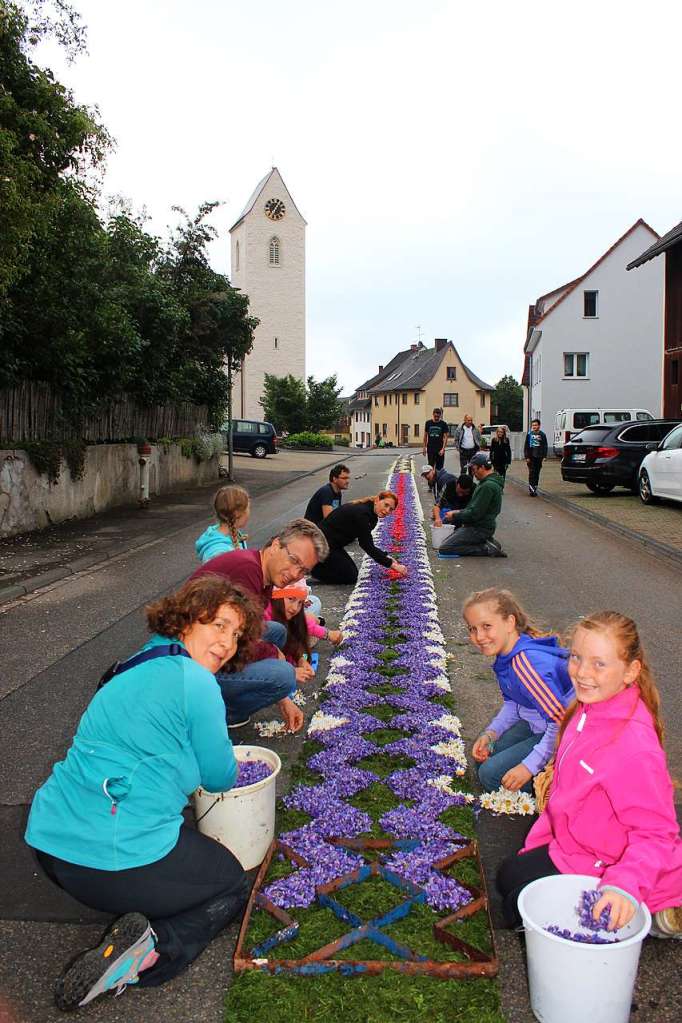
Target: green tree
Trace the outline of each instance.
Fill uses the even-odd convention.
[[[304,431],[307,426],[307,394],[304,382],[300,379],[291,375],[280,377],[265,373],[263,398],[259,402],[263,408],[265,419],[273,423],[279,431],[286,431],[290,433],[298,433]]]
[[[316,381],[312,375],[307,378],[307,401],[306,405],[307,417],[307,429],[316,432],[333,427],[340,418],[343,403],[339,400],[342,388],[338,384],[336,373],[335,374],[320,381]]]
[[[507,424],[512,431],[522,430],[523,424],[523,393],[521,385],[510,375],[505,375],[496,384],[492,396],[493,421],[500,423]]]

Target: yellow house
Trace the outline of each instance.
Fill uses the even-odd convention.
[[[377,380],[368,381],[365,393],[371,400],[371,424],[374,443],[379,439],[401,446],[421,446],[426,421],[430,419],[434,407],[443,408],[443,418],[453,430],[469,413],[477,426],[490,424],[492,387],[476,376],[462,361],[452,343],[446,339],[436,339],[433,350],[417,343],[394,358]]]

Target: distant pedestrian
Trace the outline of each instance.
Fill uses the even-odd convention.
[[[336,508],[340,507],[342,502],[342,492],[348,488],[350,481],[350,470],[344,464],[337,464],[330,470],[328,483],[318,489],[309,500],[304,517],[319,526],[322,521]]]
[[[481,434],[478,428],[474,425],[472,415],[465,415],[463,422],[456,430],[454,436],[454,443],[459,452],[461,473],[464,473],[474,455],[480,450],[482,442]]]
[[[198,556],[203,563],[218,555],[239,549],[246,549],[247,534],[243,532],[250,515],[250,500],[248,492],[241,486],[232,484],[221,487],[217,492],[214,499],[214,508],[217,524],[208,527],[196,541],[195,548]]]
[[[527,433],[524,445],[524,455],[528,468],[528,490],[530,496],[536,497],[542,465],[548,453],[548,443],[546,435],[541,429],[541,423],[539,419],[532,419],[531,428]]]
[[[432,419],[425,423],[423,438],[423,455],[431,466],[437,470],[443,469],[444,463],[445,451],[449,434],[449,425],[442,420],[442,408],[433,408]]]
[[[511,448],[505,427],[498,427],[491,441],[489,453],[494,468],[497,473],[503,477],[505,477],[508,468],[512,460]]]

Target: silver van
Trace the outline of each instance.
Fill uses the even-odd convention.
[[[601,423],[616,424],[621,422],[636,421],[649,421],[655,417],[647,410],[615,408],[611,407],[596,407],[580,409],[564,409],[557,412],[555,416],[553,438],[553,454],[560,458],[563,454],[563,446],[570,441],[573,435],[580,430]]]

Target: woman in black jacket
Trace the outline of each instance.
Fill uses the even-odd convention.
[[[508,467],[511,463],[512,459],[510,444],[504,427],[498,427],[494,436],[491,441],[489,455],[491,461],[496,472],[504,478]]]
[[[354,561],[345,550],[346,546],[356,541],[366,553],[378,563],[403,575],[407,575],[407,568],[375,545],[371,534],[380,518],[384,518],[394,512],[398,504],[397,496],[389,491],[382,491],[376,495],[349,502],[333,510],[319,526],[328,541],[330,552],[327,560],[318,563],[312,571],[313,576],[323,582],[343,584],[355,584],[358,576],[358,569]]]

